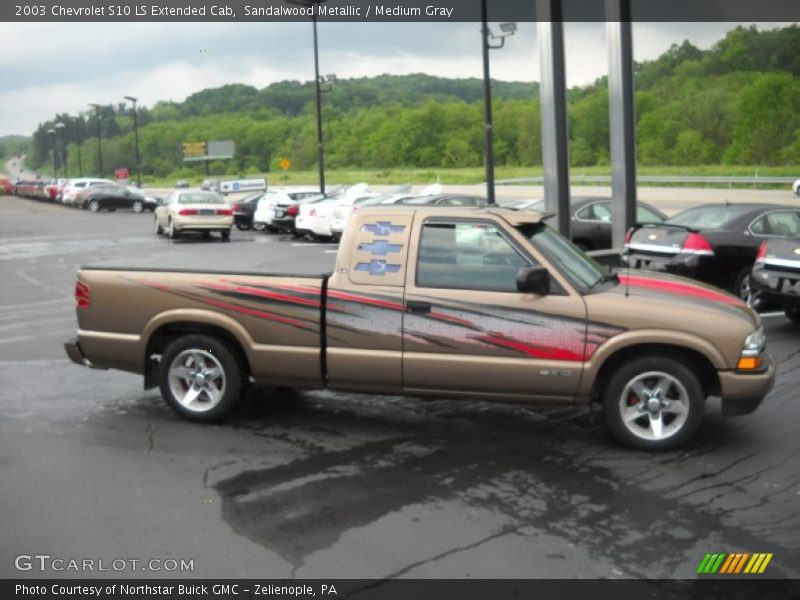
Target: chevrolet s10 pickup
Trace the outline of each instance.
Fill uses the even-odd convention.
[[[773,386],[776,365],[765,351],[765,337],[759,316],[738,298],[704,284],[669,275],[628,271],[608,272],[548,226],[539,213],[493,207],[476,209],[374,206],[353,213],[344,233],[333,273],[314,277],[275,274],[84,267],[78,273],[75,290],[79,336],[66,344],[66,352],[76,364],[143,374],[145,389],[159,386],[166,403],[184,418],[201,422],[218,422],[234,409],[248,384],[392,394],[482,398],[510,402],[601,403],[609,431],[624,445],[645,450],[672,449],[688,441],[700,425],[707,396],[720,397],[723,415],[739,415],[753,412]]]

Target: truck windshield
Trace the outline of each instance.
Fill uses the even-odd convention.
[[[550,262],[555,266],[578,288],[587,289],[592,287],[605,279],[605,271],[601,265],[586,255],[568,240],[543,223],[522,225],[518,228],[531,242],[534,247],[547,257]]]

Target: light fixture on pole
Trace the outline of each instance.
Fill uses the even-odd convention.
[[[102,107],[102,105],[96,104],[89,104],[94,108],[96,113],[97,125],[98,147],[98,155],[99,177],[103,178],[103,165],[102,146],[101,123],[101,117],[100,110]]]
[[[82,163],[81,148],[81,120],[80,116],[68,116],[69,119],[75,122],[76,128],[76,137],[78,157],[78,165],[79,177],[83,177]]]
[[[139,145],[138,124],[137,102],[137,98],[130,96],[124,96],[124,98],[132,103],[133,107],[134,130],[135,146],[135,152],[137,180],[137,187],[141,188],[141,180],[140,157]]]
[[[62,166],[65,179],[67,176],[66,157],[65,146],[64,131],[66,126],[63,122],[58,122],[53,126],[57,133],[57,142],[60,142],[60,147],[59,160]]]
[[[53,178],[56,179],[56,160],[55,149],[56,131],[52,128],[48,130],[47,129],[46,133],[52,136],[52,140],[51,150],[52,160]]]
[[[500,23],[500,34],[494,34],[488,26],[487,17],[487,0],[482,0],[481,8],[482,12],[482,44],[484,91],[484,132],[487,199],[488,204],[496,204],[494,175],[493,128],[491,85],[489,62],[489,49],[501,49],[505,43],[505,39],[515,34],[518,26],[513,22]],[[499,41],[499,43],[491,44],[490,39]]]
[[[315,80],[316,113],[317,129],[317,151],[319,174],[319,181],[320,193],[325,194],[324,157],[321,105],[321,94],[323,93],[320,84],[327,82],[331,84],[337,80],[334,75],[332,81],[329,75],[327,80],[320,77],[319,70],[319,59],[317,25],[317,18],[315,6],[325,2],[325,0],[284,0],[288,4],[292,4],[307,8],[311,8],[311,16],[313,27],[313,37]],[[323,91],[329,91],[329,88]]]

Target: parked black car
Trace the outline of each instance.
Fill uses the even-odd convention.
[[[438,194],[434,195],[422,196],[413,197],[399,201],[395,205],[428,206],[468,206],[483,207],[487,205],[487,200],[482,197],[459,194]]]
[[[800,210],[778,205],[749,203],[745,204],[708,204],[688,209],[668,219],[660,225],[650,225],[634,228],[628,232],[621,258],[622,266],[672,273],[700,280],[728,290],[751,304],[755,301],[751,289],[751,273],[760,243],[767,239],[797,235],[800,231]]]
[[[589,196],[585,197],[572,197],[571,202],[570,235],[572,242],[584,251],[608,249],[612,247],[612,210],[610,198]],[[666,220],[667,216],[653,206],[643,202],[638,202],[636,223],[641,224],[661,223]],[[518,209],[530,209],[540,211],[545,211],[544,199],[517,205],[513,204],[511,206]]]
[[[265,195],[265,192],[260,192],[255,194],[248,196],[243,199],[238,201],[232,205],[234,220],[237,229],[244,230],[254,229],[260,231],[264,229],[264,224],[258,224],[253,222],[253,215],[258,205],[258,201]]]
[[[780,305],[784,310],[788,318],[796,324],[800,325],[800,235],[789,238],[771,238],[763,241],[760,246],[756,258],[751,277],[753,296],[766,303]]]
[[[162,200],[161,198],[147,194],[145,191],[129,185],[127,188],[134,197],[132,201],[131,208],[133,211],[138,213],[146,211],[154,212],[157,207],[161,204]]]
[[[98,212],[102,210],[133,209],[134,202],[142,202],[142,196],[138,195],[123,187],[116,185],[89,187],[77,197],[75,204],[82,208],[86,208],[92,212]]]

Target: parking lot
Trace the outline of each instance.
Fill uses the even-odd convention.
[[[155,235],[152,215],[122,212],[94,214],[22,199],[0,198],[0,378],[4,389],[0,406],[0,512],[4,523],[0,559],[0,577],[15,577],[14,555],[43,553],[64,558],[169,558],[193,560],[195,577],[460,577],[482,578],[691,577],[706,552],[774,552],[768,577],[800,577],[800,397],[800,331],[781,314],[764,316],[769,348],[780,366],[777,384],[755,415],[723,420],[712,398],[700,435],[683,451],[649,455],[620,448],[584,410],[531,408],[474,401],[389,397],[286,390],[251,390],[244,405],[224,425],[204,426],[182,421],[162,403],[158,390],[143,391],[140,377],[122,372],[85,370],[68,361],[61,344],[76,333],[73,292],[75,270],[82,264],[172,268],[318,273],[332,270],[337,245],[293,241],[286,236],[234,231],[230,242],[191,236],[171,242]],[[150,571],[109,575],[156,577],[176,574]]]

